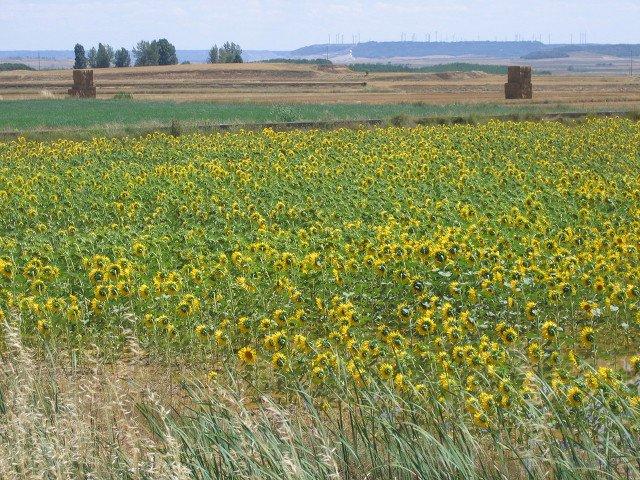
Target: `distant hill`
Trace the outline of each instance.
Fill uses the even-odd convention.
[[[301,57],[314,56],[314,57],[323,56],[329,54],[330,56],[335,55],[346,54],[354,47],[353,45],[335,44],[317,44],[303,47],[290,52],[291,56]]]
[[[479,56],[499,58],[517,58],[542,49],[544,44],[536,41],[514,42],[469,41],[465,42],[368,42],[351,45],[329,45],[325,44],[308,46],[292,51],[291,56],[334,55],[346,55],[350,53],[355,57],[362,58],[424,57],[431,56]]]
[[[638,58],[640,55],[640,44],[584,44],[580,45],[560,45],[551,47],[547,46],[546,48],[523,55],[522,58],[527,59],[541,59],[564,58],[568,57],[572,54],[579,53],[589,53],[623,58],[627,58],[631,55]]]
[[[640,57],[640,44],[625,44],[547,45],[536,41],[514,42],[471,41],[467,42],[369,42],[350,45],[331,45],[325,44],[311,45],[294,50],[290,53],[292,57],[306,57],[351,55],[356,58],[380,59],[385,58],[411,58],[435,56],[471,56],[513,59],[517,58],[530,59],[565,58],[575,53],[588,53],[626,58],[633,52],[634,57]]]
[[[17,51],[0,51],[0,60],[15,60],[36,59],[40,58],[42,60],[68,60],[74,58],[74,52],[71,50],[43,50],[39,51],[19,50]]]
[[[204,50],[176,50],[176,54],[179,62],[203,63],[207,61],[208,55],[208,51]]]
[[[244,50],[243,57],[246,62],[261,61],[276,59],[310,59],[344,57],[351,57],[355,59],[378,59],[434,57],[486,57],[496,59],[527,59],[566,58],[572,54],[581,52],[627,58],[632,51],[634,57],[640,56],[640,44],[630,45],[626,44],[548,45],[535,41],[510,42],[492,41],[464,41],[462,42],[368,42],[356,44],[319,44],[302,47],[292,51],[256,50]],[[13,62],[41,59],[56,62],[67,62],[65,68],[69,67],[68,62],[74,59],[74,52],[70,50],[51,50],[31,51],[0,51],[0,61]],[[205,63],[208,57],[208,50],[177,50],[178,62]]]
[[[278,59],[282,59],[291,58],[291,52],[287,51],[256,50],[247,50],[243,52],[243,58],[245,62],[257,61],[270,60],[280,58]]]
[[[480,72],[490,74],[507,74],[507,66],[501,65],[489,65],[481,64],[453,62],[455,63],[442,64],[418,67],[414,66],[396,64],[380,63],[356,63],[349,65],[349,70],[360,72],[392,72],[396,73],[400,72],[405,73],[439,73],[462,72]]]

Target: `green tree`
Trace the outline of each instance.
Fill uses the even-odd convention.
[[[107,54],[109,59],[110,64],[112,64],[114,63],[115,53],[114,49],[110,45],[106,45]]]
[[[159,57],[158,64],[161,65],[174,65],[178,63],[175,46],[166,39],[163,38],[151,43],[156,43],[158,50]]]
[[[213,63],[218,63],[220,58],[219,54],[219,50],[216,44],[210,49],[208,59],[208,63],[215,64]]]
[[[135,66],[154,66],[159,64],[159,51],[157,42],[140,41],[133,49],[133,55],[135,59]]]
[[[101,43],[99,43],[97,51],[95,58],[95,68],[109,68],[111,63],[109,48],[111,47],[106,46]],[[111,48],[111,54],[114,52]]]
[[[243,63],[242,54],[242,50],[240,46],[232,42],[226,42],[219,51],[219,58],[221,63]]]
[[[131,57],[127,49],[123,47],[115,52],[114,57],[114,65],[119,68],[126,67],[131,67]]]
[[[96,63],[97,51],[95,47],[92,47],[89,52],[87,56],[87,60],[88,64],[91,68],[95,68],[96,67]]]
[[[75,60],[73,69],[85,69],[87,66],[87,60],[84,47],[80,44],[76,44],[74,48]]]

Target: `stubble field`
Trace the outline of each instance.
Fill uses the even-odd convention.
[[[141,100],[157,100],[271,103],[357,103],[380,104],[422,102],[433,104],[472,103],[505,103],[503,92],[504,77],[475,72],[432,74],[382,73],[366,74],[353,72],[344,67],[320,67],[311,65],[253,64],[235,65],[180,65],[176,66],[94,70],[99,98],[110,98],[119,93],[128,93]],[[562,103],[572,105],[624,106],[640,100],[640,80],[626,76],[544,76],[535,77],[535,99],[528,104]],[[70,70],[33,72],[0,72],[0,97],[7,99],[31,99],[52,96],[64,97],[71,82]]]

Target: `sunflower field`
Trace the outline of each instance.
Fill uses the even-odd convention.
[[[487,124],[332,131],[246,132],[174,137],[158,134],[135,138],[39,143],[20,139],[0,144],[0,315],[6,328],[18,328],[24,342],[36,348],[72,350],[80,358],[94,344],[107,345],[115,357],[133,334],[156,362],[190,361],[194,374],[214,382],[243,381],[258,392],[282,395],[290,385],[304,391],[309,401],[327,411],[342,400],[372,393],[422,410],[421,426],[452,421],[478,442],[520,442],[520,453],[538,449],[541,429],[546,431],[539,457],[562,458],[552,469],[558,479],[570,461],[585,473],[636,476],[640,468],[640,124],[625,119],[599,119],[576,124],[493,122]],[[521,471],[535,476],[549,471],[519,458]]]

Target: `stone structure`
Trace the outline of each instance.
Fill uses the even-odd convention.
[[[532,99],[532,69],[528,66],[508,66],[508,83],[505,84],[505,99]]]
[[[74,83],[73,88],[69,89],[68,92],[70,96],[80,98],[96,98],[96,87],[94,86],[93,75],[93,70],[73,70],[73,77]]]

